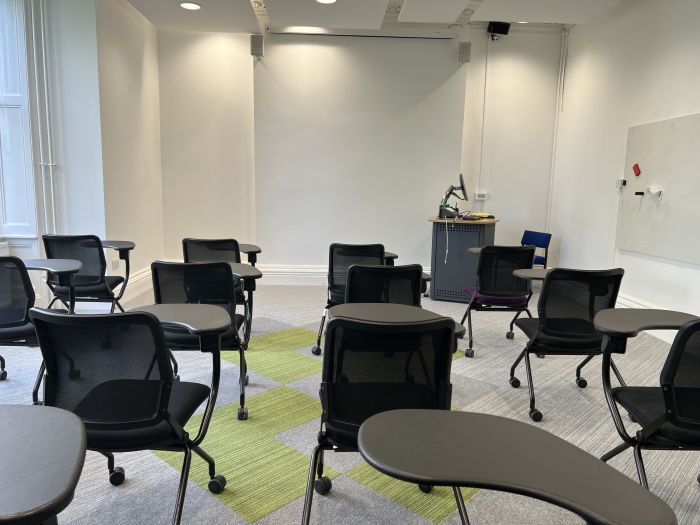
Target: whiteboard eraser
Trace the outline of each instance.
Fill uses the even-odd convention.
[[[478,201],[484,201],[488,199],[488,193],[486,192],[475,192],[474,195],[474,199]]]
[[[649,192],[653,197],[660,198],[662,195],[663,189],[660,187],[655,185],[651,185],[646,187],[647,192]]]

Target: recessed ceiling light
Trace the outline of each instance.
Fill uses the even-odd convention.
[[[201,5],[196,3],[190,2],[183,2],[179,4],[181,8],[193,11],[201,9]]]
[[[323,4],[332,4],[336,2],[336,0],[316,0],[318,3]]]

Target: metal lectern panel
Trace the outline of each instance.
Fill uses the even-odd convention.
[[[463,289],[476,286],[476,272],[478,260],[478,254],[470,253],[469,248],[484,246],[494,242],[495,225],[491,224],[485,225],[433,223],[431,274],[431,299],[465,303],[469,300]]]

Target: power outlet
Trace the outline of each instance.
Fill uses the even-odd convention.
[[[488,199],[489,195],[487,192],[475,192],[474,195],[474,200],[479,201],[484,201]]]

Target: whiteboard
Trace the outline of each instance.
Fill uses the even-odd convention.
[[[627,181],[626,187],[622,187],[617,237],[617,248],[693,264],[700,264],[700,169],[700,113],[629,128],[624,177]],[[661,198],[654,197],[646,190],[649,185],[662,188]],[[635,164],[639,165],[640,175],[636,177],[632,169]],[[641,196],[634,193],[645,192]]]

